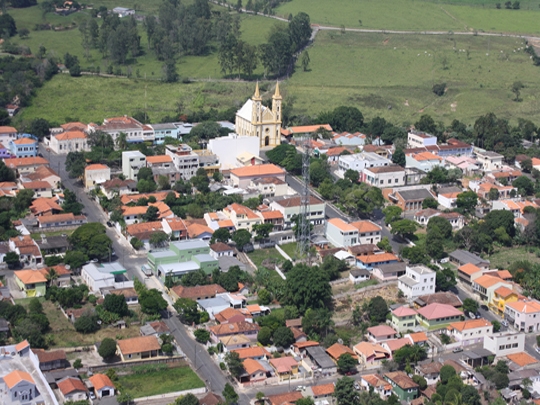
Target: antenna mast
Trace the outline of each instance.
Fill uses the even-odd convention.
[[[311,137],[308,135],[302,137],[300,142],[303,144],[302,169],[303,186],[301,191],[300,200],[300,209],[298,225],[297,250],[297,254],[298,258],[306,258],[308,254],[310,245],[310,237],[311,229],[309,216],[310,214],[310,193],[309,189],[310,177],[310,157]]]

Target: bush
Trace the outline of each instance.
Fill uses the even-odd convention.
[[[73,367],[76,369],[78,369],[82,367],[82,360],[78,358],[79,359],[76,359],[73,363]]]
[[[75,321],[74,326],[77,332],[86,334],[93,333],[100,329],[97,316],[93,315],[83,315]]]
[[[210,339],[210,333],[208,330],[204,329],[198,329],[194,331],[194,334],[197,341],[203,344],[207,343]]]
[[[437,84],[433,85],[432,89],[433,93],[440,97],[444,95],[446,87],[446,83],[439,83],[441,84]]]
[[[110,338],[105,338],[102,342],[98,350],[99,355],[105,360],[108,360],[112,358],[116,355],[116,342],[114,339]]]
[[[219,365],[221,370],[226,370],[226,366],[224,362],[220,362],[220,363]]]
[[[265,326],[264,326],[259,330],[257,338],[258,342],[264,346],[266,346],[270,344],[271,343],[272,331],[269,327]]]

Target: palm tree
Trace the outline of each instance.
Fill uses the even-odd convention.
[[[126,150],[127,148],[127,134],[122,132],[120,132],[116,140],[117,146],[120,150]]]
[[[45,277],[46,277],[48,286],[50,286],[59,276],[57,272],[54,268],[49,268],[47,273]]]

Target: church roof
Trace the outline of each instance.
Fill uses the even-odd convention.
[[[253,106],[254,102],[252,99],[248,99],[245,104],[241,107],[241,109],[237,111],[236,115],[246,120],[251,122],[252,118]],[[264,117],[264,113],[269,109],[263,105],[261,105],[261,112]]]

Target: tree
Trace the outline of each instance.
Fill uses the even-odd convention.
[[[344,196],[343,203],[345,207],[350,214],[359,215],[359,216],[372,213],[374,209],[382,207],[384,204],[384,198],[380,189],[376,187],[372,187],[364,183],[362,183],[354,188]]]
[[[341,106],[334,109],[331,113],[327,113],[327,116],[323,118],[329,118],[329,122],[318,122],[322,124],[329,123],[332,127],[334,131],[343,132],[348,132],[353,133],[361,130],[364,122],[364,118],[362,114],[356,107]]]
[[[412,236],[417,229],[417,225],[414,221],[407,219],[402,219],[394,222],[392,225],[391,233],[407,238]]]
[[[455,274],[452,270],[448,268],[444,268],[443,270],[438,270],[436,273],[436,291],[448,291],[454,287],[457,283]]]
[[[534,184],[532,180],[528,177],[526,176],[521,176],[514,180],[512,184],[512,185],[518,189],[518,193],[523,196],[529,196],[533,194],[534,192]]]
[[[180,298],[176,300],[173,306],[178,313],[181,319],[184,323],[191,324],[198,324],[200,321],[200,313],[198,309],[198,304],[194,300],[187,298]]]
[[[349,180],[353,183],[358,183],[359,179],[359,172],[355,170],[349,169],[344,173],[344,178]]]
[[[466,298],[463,302],[463,308],[464,312],[475,314],[478,312],[479,307],[479,303],[475,300],[471,298]]]
[[[99,347],[98,352],[101,357],[105,360],[109,360],[113,358],[116,354],[116,342],[114,339],[110,338],[104,338]],[[108,294],[111,295],[113,294]]]
[[[412,378],[415,383],[418,384],[419,387],[422,391],[426,389],[427,387],[427,382],[425,378],[419,375],[414,375]]]
[[[373,322],[380,323],[384,322],[386,320],[386,316],[388,312],[388,306],[385,300],[380,296],[376,296],[371,299],[368,304],[368,310],[370,317]]]
[[[264,326],[260,328],[260,329],[257,336],[257,339],[260,344],[264,346],[268,346],[271,343],[272,331],[268,326]]]
[[[43,307],[41,303],[38,298],[32,298],[28,306],[28,311],[31,313],[35,313],[39,314],[43,313]]]
[[[457,207],[462,213],[466,214],[470,214],[474,213],[478,200],[477,194],[474,191],[470,190],[465,192],[458,194],[456,202]]]
[[[266,305],[270,304],[272,300],[272,296],[271,294],[267,289],[263,288],[258,291],[258,303],[261,305]]]
[[[355,370],[358,363],[358,361],[353,358],[349,353],[344,353],[338,358],[337,365],[340,372],[340,373],[345,374]]]
[[[72,213],[75,215],[81,215],[84,205],[77,201],[77,195],[69,189],[65,188],[64,191],[64,202],[62,206],[64,213]]]
[[[444,95],[446,87],[446,83],[441,83],[437,84],[434,84],[432,88],[433,93],[440,97]]]
[[[119,392],[121,393],[116,396],[116,399],[120,405],[129,405],[132,403],[133,399],[132,395],[126,392]]]
[[[150,244],[155,247],[163,247],[169,239],[169,237],[165,232],[161,231],[157,231],[153,233],[152,233],[149,240]]]
[[[210,339],[210,333],[208,330],[204,329],[197,329],[194,331],[194,335],[196,339],[199,343],[206,344]]]
[[[144,246],[144,243],[136,237],[132,237],[130,240],[130,243],[135,250],[138,250]]]
[[[226,228],[220,228],[214,232],[211,239],[210,243],[212,244],[218,242],[224,243],[228,243],[231,238],[231,236],[230,231]]]
[[[139,293],[139,302],[142,312],[155,315],[167,308],[167,302],[162,296],[161,291],[154,289],[149,290],[145,290]]]
[[[199,402],[198,398],[194,395],[190,393],[180,397],[175,400],[174,405],[197,405],[200,403]]]
[[[395,152],[392,156],[392,162],[400,166],[405,167],[406,165],[406,158],[404,152],[402,148],[397,148]]]
[[[436,209],[438,208],[438,201],[431,197],[424,199],[422,203],[422,209],[429,209],[427,208]]]
[[[324,307],[325,308],[314,309],[308,309],[302,318],[302,328],[305,333],[310,336],[314,336],[318,341],[318,337],[323,337],[327,335],[329,330],[333,325],[332,314],[328,308]]]
[[[244,229],[239,229],[234,232],[232,236],[232,239],[236,244],[237,247],[241,252],[245,245],[247,245],[251,240],[251,234],[248,230]]]
[[[34,195],[34,191],[29,189],[25,189],[18,191],[18,192],[15,198],[14,207],[17,211],[17,212],[22,213],[27,210],[30,206],[32,202]]]
[[[421,116],[419,121],[418,121],[414,124],[415,128],[419,131],[424,132],[435,135],[437,134],[437,129],[436,124],[432,117],[429,115],[425,114]]]
[[[8,14],[4,11],[2,15],[0,15],[0,32],[8,36],[9,37],[13,36],[17,34],[17,30],[15,21],[12,16]]]
[[[401,219],[401,216],[403,212],[401,208],[397,206],[391,205],[387,206],[382,211],[385,217],[385,223],[388,225],[393,223]]]
[[[453,377],[457,375],[455,370],[452,366],[448,365],[446,365],[441,368],[440,373],[440,380],[443,385],[447,384],[451,377]]]
[[[449,221],[445,218],[440,217],[438,216],[431,217],[427,225],[427,230],[428,234],[437,234],[438,238],[447,239],[451,238],[452,234],[452,226]]]
[[[88,313],[81,316],[75,321],[74,326],[76,331],[82,333],[87,334],[95,332],[100,329],[98,322],[98,316],[94,315]]]
[[[116,314],[122,317],[128,315],[129,311],[124,295],[109,294],[105,296],[103,304],[103,308],[108,311]]]
[[[310,19],[309,15],[303,12],[300,12],[292,18],[290,22],[288,27],[290,35],[295,51],[300,50],[309,40],[311,36],[312,32],[311,26]]]
[[[501,323],[499,321],[495,320],[494,320],[491,322],[493,326],[493,332],[499,332],[501,328]]]
[[[232,386],[228,383],[226,383],[223,391],[222,394],[225,399],[226,403],[226,405],[232,405],[237,403],[239,398],[238,394],[236,392]]]
[[[112,247],[112,242],[106,234],[106,227],[100,223],[88,223],[78,227],[72,235],[68,239],[72,249],[85,254],[92,259],[100,259],[102,260],[108,257]]]
[[[295,265],[287,275],[287,283],[285,287],[284,302],[287,305],[293,305],[297,307],[300,313],[304,313],[308,308],[313,309],[323,308],[328,306],[330,302],[332,293],[330,285],[325,275],[313,268],[307,266],[303,264]]]
[[[354,385],[354,380],[349,377],[343,377],[337,380],[333,394],[336,399],[338,405],[359,405],[360,401],[359,393],[355,390]]]
[[[273,229],[274,225],[271,223],[262,223],[264,224],[259,224],[253,225],[252,229],[256,234],[255,238],[253,238],[257,241],[262,241],[268,238],[270,233]]]
[[[307,50],[304,50],[301,57],[300,62],[304,72],[308,71],[309,66],[310,62],[310,57]]]
[[[490,188],[489,192],[488,193],[488,200],[493,201],[498,200],[499,198],[499,193],[498,189],[494,188]]]
[[[290,329],[285,326],[283,326],[276,329],[273,334],[273,341],[274,345],[278,347],[287,348],[291,346],[295,341],[293,333]]]
[[[84,264],[88,262],[89,258],[86,254],[82,253],[83,252],[68,250],[70,251],[67,251],[64,257],[64,263],[68,265],[73,269],[80,269]]]
[[[512,85],[511,90],[514,94],[515,96],[514,101],[518,102],[521,101],[520,96],[521,89],[525,88],[521,81],[515,81]],[[518,4],[519,6],[519,2],[517,2]]]
[[[18,268],[20,265],[20,257],[16,252],[10,251],[5,254],[4,258],[4,262],[7,264],[9,269]]]
[[[301,398],[294,403],[297,405],[314,405],[315,403],[313,398],[309,397],[303,397],[305,398]]]

